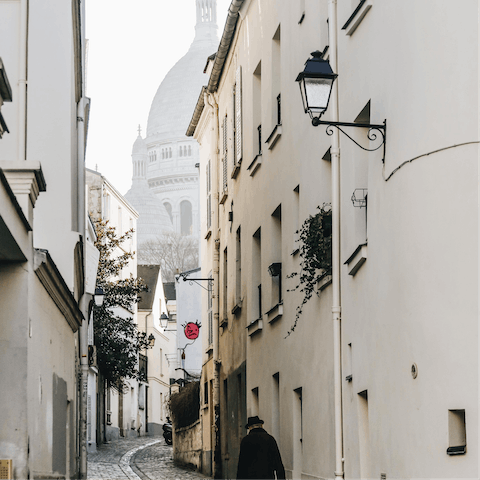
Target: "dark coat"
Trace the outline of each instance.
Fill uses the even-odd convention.
[[[237,471],[237,479],[275,479],[274,471],[278,479],[285,479],[285,472],[278,447],[274,437],[270,435],[262,428],[253,428],[247,436],[242,439],[240,447],[240,452]]]

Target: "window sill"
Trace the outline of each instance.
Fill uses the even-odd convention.
[[[247,170],[251,170],[250,172],[250,176],[253,176],[262,163],[262,152],[261,152],[257,154],[254,159],[251,163],[247,169]]]
[[[268,320],[269,324],[272,324],[278,320],[283,316],[283,302],[281,302],[276,305],[266,313]]]
[[[282,126],[281,124],[277,124],[270,135],[267,139],[265,143],[269,144],[268,145],[269,150],[272,150],[273,148],[280,138],[282,134]]]
[[[466,454],[466,445],[462,446],[458,446],[450,447],[447,449],[447,455],[461,455]]]
[[[331,285],[332,281],[332,275],[326,275],[324,274],[319,280],[317,283],[317,287],[318,291],[322,291],[330,285]]]
[[[359,4],[342,28],[342,30],[345,30],[346,35],[351,36],[356,30],[368,12],[372,8],[371,0],[360,0]]]
[[[222,319],[219,325],[222,328],[226,328],[228,325],[228,318],[224,318],[223,321]]]
[[[231,176],[232,179],[236,179],[240,170],[240,164],[236,163],[238,164],[235,164],[232,171]]]
[[[246,327],[248,332],[248,336],[252,336],[260,332],[263,328],[263,321],[262,317],[259,318],[253,321]]]
[[[367,258],[367,243],[358,246],[351,256],[347,260],[344,264],[347,265],[348,271],[348,275],[355,276],[358,271],[365,262]]]
[[[232,314],[235,315],[240,314],[241,312],[242,306],[242,302],[243,301],[239,300],[236,305],[235,305],[231,311]]]
[[[209,228],[204,238],[207,240],[211,237],[212,233],[211,227],[210,230]]]
[[[222,204],[224,204],[228,196],[228,189],[226,189],[222,192],[219,203]]]
[[[209,345],[206,349],[205,352],[208,356],[213,355],[213,345]]]

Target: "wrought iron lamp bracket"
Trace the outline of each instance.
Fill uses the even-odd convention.
[[[211,292],[213,288],[213,278],[198,278],[194,279],[189,277],[189,273],[179,273],[181,274],[177,274],[176,278],[177,284],[181,278],[184,282],[189,282],[189,285],[193,285],[194,283],[196,284],[205,290]],[[207,287],[205,287],[200,283],[198,282],[204,282],[204,281],[208,282],[208,283]]]
[[[384,120],[383,124],[370,124],[347,122],[321,121],[319,117],[312,117],[312,126],[326,125],[326,132],[329,136],[333,135],[333,131],[332,127],[336,128],[363,150],[371,152],[378,150],[383,146],[383,152],[382,163],[385,163],[386,140],[386,120]],[[381,136],[381,143],[377,147],[370,149],[362,146],[340,127],[368,128],[367,138],[371,141],[376,141],[378,136],[377,131]]]

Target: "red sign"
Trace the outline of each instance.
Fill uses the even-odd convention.
[[[197,339],[199,335],[199,329],[200,325],[197,323],[189,322],[185,325],[184,332],[184,333],[187,339],[192,340]]]

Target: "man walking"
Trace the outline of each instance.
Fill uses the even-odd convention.
[[[260,420],[258,416],[248,417],[248,422],[246,426],[249,432],[241,441],[237,472],[237,480],[254,479],[285,479],[285,472],[280,453],[276,442],[273,436],[269,435],[263,428],[264,421]]]

